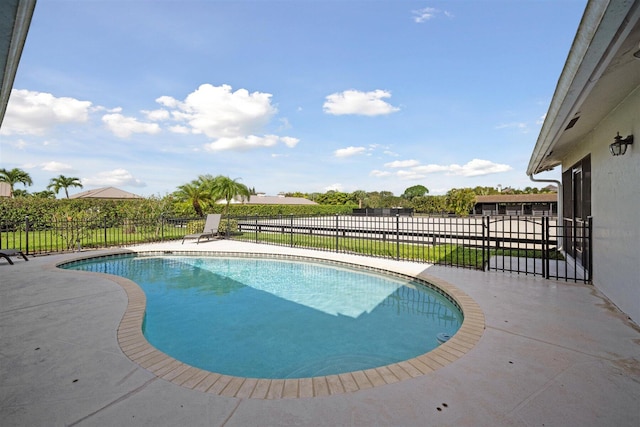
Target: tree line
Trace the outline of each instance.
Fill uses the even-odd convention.
[[[23,170],[18,168],[14,168],[10,170],[3,168],[0,171],[0,181],[8,184],[10,188],[10,197],[24,197],[29,196],[48,199],[54,199],[60,190],[63,189],[67,198],[69,198],[68,188],[73,187],[78,187],[83,188],[79,177],[67,177],[63,175],[50,179],[49,185],[47,186],[47,190],[30,194],[25,190],[14,188],[18,184],[22,184],[26,187],[34,184],[29,174]]]
[[[283,194],[289,197],[301,197],[314,201],[322,206],[334,206],[334,210],[309,207],[285,210],[295,213],[333,212],[338,213],[350,212],[354,208],[411,208],[417,213],[428,214],[445,214],[468,215],[474,207],[476,196],[481,195],[506,194],[534,194],[548,192],[554,192],[554,188],[548,187],[540,189],[531,186],[521,190],[508,187],[500,188],[478,186],[474,188],[453,188],[444,195],[429,195],[429,189],[422,185],[415,185],[407,188],[400,196],[396,196],[390,191],[378,191],[368,192],[360,189],[350,193],[331,190],[324,193],[312,193],[292,192]],[[219,201],[224,200],[223,212],[225,216],[229,215],[232,201],[237,200],[239,204],[233,206],[233,211],[249,214],[254,211],[258,212],[258,208],[242,209],[242,202],[250,200],[251,196],[256,194],[255,188],[251,188],[240,182],[240,178],[233,179],[221,175],[215,176],[207,174],[199,176],[190,182],[179,185],[174,192],[159,198],[153,197],[148,199],[162,206],[161,210],[166,214],[203,216],[208,213],[221,211]],[[24,190],[15,189],[15,184],[32,185],[32,180],[28,173],[20,169],[0,169],[0,181],[10,184],[12,198],[22,198],[27,197],[53,199],[60,190],[64,190],[65,196],[69,198],[68,190],[71,186],[83,188],[79,178],[61,176],[51,179],[46,191],[30,194]],[[260,211],[268,213],[283,213],[283,207]]]
[[[402,195],[396,197],[391,191],[381,191],[367,192],[362,190],[346,193],[332,190],[325,193],[286,193],[287,196],[302,197],[312,200],[320,204],[335,205],[349,205],[360,208],[412,208],[416,213],[431,214],[445,214],[452,213],[458,215],[468,215],[475,205],[476,196],[483,195],[510,194],[527,194],[554,193],[556,188],[548,187],[541,189],[533,187],[527,187],[521,190],[509,187],[499,188],[478,186],[473,188],[455,188],[450,190],[444,195],[428,195],[429,190],[424,185],[414,185],[406,189]]]

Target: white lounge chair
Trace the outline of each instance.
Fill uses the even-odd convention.
[[[206,220],[203,232],[200,233],[190,234],[183,237],[182,244],[184,244],[185,239],[197,239],[197,244],[199,243],[200,239],[205,237],[209,240],[214,237],[219,235],[218,229],[220,222],[221,218],[221,214],[208,214]]]
[[[0,257],[5,258],[11,265],[15,264],[13,262],[10,258],[10,256],[18,256],[22,257],[25,261],[28,261],[28,259],[23,252],[15,249],[0,249]]]

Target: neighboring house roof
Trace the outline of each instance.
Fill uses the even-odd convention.
[[[606,1],[590,0],[587,6],[559,80],[527,169],[527,175],[534,174],[551,169],[562,163],[563,159],[612,111],[631,93],[640,87],[640,1],[626,1],[618,0]],[[624,138],[631,129],[620,128],[620,133]],[[612,143],[614,135],[610,135]]]
[[[0,126],[3,120],[18,66],[25,42],[36,2],[36,0],[2,0],[0,3]]]
[[[0,197],[11,197],[11,186],[7,183],[4,182],[0,182]]]
[[[489,195],[484,195],[476,196],[476,204],[485,203],[544,203],[557,202],[558,193],[541,193],[539,194],[511,194]]]
[[[250,198],[250,200],[244,203],[251,204],[265,204],[288,205],[317,205],[317,203],[308,199],[300,197],[293,197],[271,196],[255,196]]]
[[[142,199],[143,197],[135,194],[124,191],[114,187],[103,187],[82,192],[70,196],[70,199],[86,198],[101,199],[115,199],[119,200],[126,199]]]
[[[234,204],[239,204],[241,203],[251,205],[317,205],[317,203],[308,199],[300,197],[269,196],[258,195],[254,195],[248,200],[241,201],[240,199],[233,200],[231,203]],[[227,200],[221,200],[216,203],[221,204],[225,204]]]

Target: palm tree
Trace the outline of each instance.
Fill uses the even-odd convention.
[[[26,190],[21,189],[17,189],[12,192],[12,197],[17,198],[28,197],[29,195],[28,191]]]
[[[366,192],[362,190],[357,190],[352,193],[351,192],[351,197],[357,201],[358,203],[358,208],[361,209],[363,204],[363,202],[367,196]]]
[[[0,171],[0,182],[4,182],[10,184],[10,193],[12,198],[14,195],[14,185],[18,183],[22,183],[25,187],[33,184],[31,177],[28,173],[20,169],[16,168],[9,170],[2,168]]]
[[[231,200],[238,196],[241,196],[242,200],[249,200],[251,195],[249,188],[243,184],[236,181],[241,178],[232,179],[221,175],[214,178],[212,189],[213,189],[213,194],[216,199],[226,199],[225,216],[228,217],[229,208]]]
[[[35,198],[48,199],[54,199],[56,198],[56,194],[52,191],[48,190],[43,190],[45,191],[35,192],[30,195]]]
[[[58,176],[60,177],[50,179],[50,183],[47,187],[47,189],[52,189],[56,195],[62,187],[65,192],[66,198],[69,198],[68,189],[70,187],[78,187],[83,188],[79,178],[75,177],[66,177],[63,175]]]
[[[207,185],[201,180],[194,180],[192,182],[179,186],[174,195],[179,201],[189,203],[194,209],[197,215],[201,217],[204,216],[203,205],[205,205],[211,201],[211,191],[208,185]]]

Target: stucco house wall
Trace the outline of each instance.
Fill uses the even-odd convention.
[[[563,162],[563,172],[589,154],[591,155],[591,202],[593,222],[593,283],[615,304],[636,322],[640,322],[640,87],[638,87],[589,134]],[[610,154],[609,147],[618,131],[622,137],[633,134],[635,139],[633,146],[629,146],[625,155],[615,157]]]

